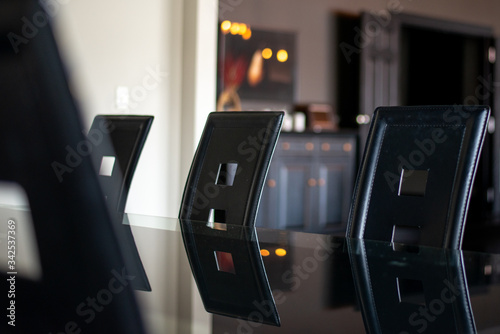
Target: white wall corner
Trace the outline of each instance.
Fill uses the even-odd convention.
[[[186,180],[193,156],[203,129],[208,113],[215,110],[216,102],[217,43],[218,11],[218,0],[184,0],[183,45],[182,88],[181,142],[181,180]]]

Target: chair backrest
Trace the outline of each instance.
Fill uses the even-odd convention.
[[[282,125],[283,112],[214,112],[209,115],[187,179],[179,215],[180,218],[194,220],[224,222],[240,225],[254,226],[263,185]]]
[[[99,179],[103,188],[104,195],[112,213],[117,213],[122,216],[124,211],[130,187],[136,167],[154,118],[153,116],[124,115],[97,115],[94,119],[87,137],[95,143],[92,154],[94,161],[94,165],[99,175]]]
[[[50,17],[36,1],[32,0],[0,1],[0,114],[0,179],[17,183],[25,190],[30,205],[42,273],[40,282],[20,277],[16,278],[16,331],[23,333],[77,331],[97,333],[105,332],[140,333],[144,331],[133,291],[130,287],[130,278],[124,270],[124,263],[116,235],[90,157],[90,144],[82,133],[83,129],[76,105],[69,90],[65,74],[49,24]],[[90,298],[101,299],[98,313],[85,302]],[[0,326],[3,333],[13,329],[4,320]],[[6,282],[5,273],[1,273],[1,281]]]
[[[395,107],[380,107],[374,113],[364,154],[354,191],[347,231],[347,237],[362,238],[457,249],[461,248],[463,233],[470,195],[490,112],[489,107],[483,106],[454,106]]]

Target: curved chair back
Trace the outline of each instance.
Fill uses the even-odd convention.
[[[103,188],[104,194],[112,213],[116,213],[120,216],[123,216],[128,195],[136,167],[154,118],[153,116],[124,115],[97,115],[94,119],[88,134],[89,140],[93,140],[96,143],[93,150],[94,166],[98,172],[100,181]]]
[[[464,227],[470,195],[490,112],[489,106],[425,106],[423,107],[381,107],[375,111],[371,125],[362,163],[359,170],[353,197],[347,231],[348,237],[380,240],[411,244],[457,249],[461,248]]]
[[[194,157],[185,188],[179,216],[183,219],[220,222],[241,225],[254,226],[255,219],[264,182],[282,125],[283,112],[214,112],[209,114],[200,142]]]

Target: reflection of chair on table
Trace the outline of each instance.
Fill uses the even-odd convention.
[[[359,171],[353,198],[347,232],[347,237],[379,240],[418,245],[460,249],[471,190],[490,112],[489,107],[477,106],[429,106],[425,107],[383,107],[376,110],[373,117],[362,163]]]
[[[254,225],[263,185],[280,131],[284,112],[217,112],[209,115],[187,179],[179,216],[182,219],[205,221],[211,221],[250,226]]]
[[[418,251],[410,253],[394,251],[390,243],[367,241],[360,239],[350,239],[349,252],[351,260],[353,275],[367,333],[476,333],[474,319],[470,302],[467,280],[464,270],[462,254],[460,250],[441,249],[426,247],[417,247]]]
[[[280,320],[262,260],[256,232],[254,228],[217,223],[207,224],[185,220],[181,220],[181,228],[186,252],[202,299],[206,310],[213,313],[253,321],[259,321],[265,324],[280,326]]]
[[[122,223],[127,217],[124,213],[126,203],[134,172],[153,121],[153,116],[111,115],[99,115],[94,118],[88,136],[94,143],[92,154],[95,168],[99,175],[99,180],[111,214],[116,217],[115,221],[117,225],[117,235],[121,238],[120,243],[126,264],[128,274],[137,277],[131,283],[135,289],[152,291],[135,244],[130,225]]]

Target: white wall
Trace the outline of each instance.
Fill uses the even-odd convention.
[[[215,70],[217,6],[214,1],[151,0],[135,1],[56,0],[62,3],[54,18],[58,40],[74,86],[74,92],[80,103],[83,113],[83,120],[88,130],[95,115],[120,113],[154,115],[155,119],[134,176],[127,203],[126,212],[131,213],[176,217],[187,172],[206,114],[215,109],[214,98],[206,92],[215,92]],[[116,109],[116,89],[119,85],[129,87],[129,110]],[[203,16],[197,14],[199,7],[206,11]]]

